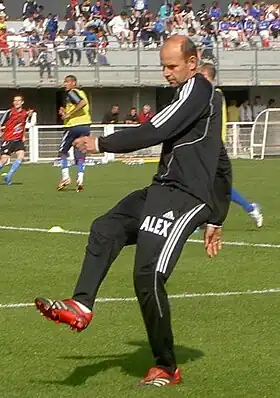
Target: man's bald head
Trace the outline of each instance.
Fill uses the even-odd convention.
[[[178,52],[179,50],[185,59],[186,59],[191,56],[193,56],[197,57],[197,50],[195,45],[191,39],[186,36],[180,35],[173,35],[165,41],[162,47],[162,51],[166,48],[168,49],[172,48],[176,48]]]
[[[171,86],[176,87],[183,83],[187,80],[192,77],[196,74],[197,62],[197,52],[196,47],[192,41],[188,37],[179,35],[175,35],[167,39],[163,45],[161,49],[160,55],[161,59],[161,63],[163,67],[163,72],[164,76]]]

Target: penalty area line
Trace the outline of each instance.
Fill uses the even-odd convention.
[[[56,231],[54,232],[49,230],[45,228],[20,227],[14,226],[10,226],[0,225],[0,230],[14,231],[31,232],[51,233],[55,233],[75,235],[80,235],[87,236],[88,232],[69,230],[65,230],[61,229],[60,231]],[[239,241],[223,241],[223,245],[230,246],[244,247],[267,248],[274,249],[278,249],[280,248],[280,244],[258,243],[254,243]],[[199,239],[188,239],[187,243],[203,243],[203,240]]]
[[[280,293],[280,288],[272,288],[270,289],[255,290],[239,291],[215,292],[195,293],[190,293],[172,294],[168,296],[171,300],[174,299],[191,299],[196,298],[219,297],[241,296],[250,295],[260,295],[267,294]],[[101,303],[115,303],[119,302],[123,303],[128,302],[133,302],[137,301],[137,297],[114,297],[102,298],[96,298],[96,302]],[[29,307],[34,307],[34,303],[12,303],[10,304],[0,304],[0,309],[22,308]]]

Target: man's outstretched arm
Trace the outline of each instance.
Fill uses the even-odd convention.
[[[178,99],[158,113],[149,121],[141,126],[128,128],[118,131],[110,136],[97,138],[98,137],[82,137],[76,140],[73,144],[81,151],[85,153],[110,152],[115,153],[125,153],[153,146],[175,137],[186,131],[200,116],[206,113],[213,96],[213,90],[212,85],[205,80],[200,78],[194,77],[187,82],[181,90]]]

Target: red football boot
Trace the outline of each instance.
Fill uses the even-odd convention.
[[[161,368],[157,367],[152,367],[148,372],[146,376],[140,381],[139,385],[142,386],[150,386],[163,387],[163,386],[179,384],[181,381],[181,371],[178,367],[176,370],[173,374],[170,373]]]
[[[71,329],[75,331],[80,332],[87,328],[87,327],[91,321],[93,315],[92,312],[87,313],[82,310],[74,299],[66,299],[59,301],[55,301],[45,298],[39,297],[35,299],[35,304],[40,313],[49,320],[52,320],[57,323],[64,323],[70,326]]]

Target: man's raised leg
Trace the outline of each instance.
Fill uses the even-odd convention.
[[[58,323],[66,323],[73,329],[77,331],[82,331],[88,326],[92,318],[92,310],[98,290],[111,265],[124,246],[136,243],[139,226],[139,220],[143,209],[146,196],[146,189],[132,193],[126,197],[107,213],[94,221],[91,227],[90,233],[81,272],[72,298],[63,300],[53,300],[40,297],[35,299],[35,303],[40,312],[47,318]]]

